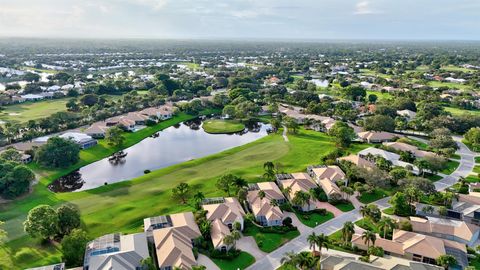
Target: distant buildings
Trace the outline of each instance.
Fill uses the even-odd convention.
[[[65,270],[65,264],[63,263],[59,263],[57,264],[56,264],[45,266],[33,268],[25,269],[28,270]]]
[[[86,149],[96,145],[97,141],[87,134],[75,132],[68,132],[58,136],[61,138],[71,140],[80,146],[81,149]]]
[[[385,142],[392,141],[396,138],[398,138],[402,136],[393,133],[381,131],[382,132],[370,131],[366,131],[364,132],[360,132],[357,134],[360,139],[365,142],[372,143],[380,143]]]
[[[311,178],[307,173],[293,173],[291,174],[285,174],[277,175],[277,181],[279,185],[284,191],[289,191],[285,193],[292,204],[292,205],[299,208],[303,211],[309,211],[317,209],[316,202],[312,197],[307,204],[306,202],[304,205],[295,205],[292,200],[297,192],[302,192],[310,194],[310,190],[318,187],[317,185]]]
[[[346,180],[346,176],[344,172],[338,166],[332,165],[334,166],[311,166],[307,168],[308,173],[322,188],[326,194],[328,198],[331,198],[333,194],[342,194],[340,189],[335,182]]]

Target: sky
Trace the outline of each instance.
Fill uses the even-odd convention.
[[[161,39],[229,39],[322,40],[326,39],[395,40],[480,40],[480,0],[0,0],[0,37],[91,38],[138,38]]]

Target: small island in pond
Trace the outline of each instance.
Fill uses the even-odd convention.
[[[243,131],[245,129],[245,125],[237,121],[231,120],[211,119],[213,120],[208,120],[204,121],[202,126],[205,132],[213,134],[224,134],[235,133]]]

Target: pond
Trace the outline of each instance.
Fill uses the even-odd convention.
[[[247,127],[243,132],[234,134],[209,134],[203,131],[201,118],[173,126],[159,132],[124,150],[122,155],[118,155],[118,158],[106,158],[83,167],[82,168],[56,180],[49,185],[49,189],[55,192],[66,192],[88,190],[107,184],[128,180],[144,175],[146,170],[152,171],[190,160],[199,158],[213,154],[254,141],[267,135],[268,126],[260,123],[255,123]]]

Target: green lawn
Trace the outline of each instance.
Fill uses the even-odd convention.
[[[335,218],[334,217],[333,213],[329,212],[328,211],[326,215],[319,215],[321,214],[315,212],[305,213],[300,212],[296,210],[294,210],[295,213],[299,220],[305,225],[312,228],[317,226],[333,218]]]
[[[211,119],[213,120],[208,120],[203,122],[202,128],[208,133],[217,134],[224,134],[240,132],[244,130],[245,129],[245,125],[244,124],[237,121],[229,120]]]
[[[469,266],[473,266],[475,270],[476,269],[480,269],[480,256],[477,255],[477,257],[469,261]]]
[[[354,209],[355,209],[352,203],[348,202],[349,203],[342,203],[334,205],[337,208],[343,212],[348,212]]]
[[[391,78],[392,76],[388,74],[384,74],[380,73],[377,72],[369,69],[360,69],[360,73],[363,75],[370,76],[376,76],[387,79],[387,78]]]
[[[464,90],[471,89],[471,86],[464,84],[448,82],[430,81],[429,81],[427,85],[434,88],[444,87],[448,87],[454,89]]]
[[[461,156],[458,154],[453,154],[451,157],[452,159],[459,160],[461,159]]]
[[[392,99],[393,97],[390,93],[386,92],[385,93],[374,91],[366,91],[367,93],[367,98],[370,95],[375,95],[377,96],[379,100],[385,100]]]
[[[473,170],[473,172],[478,174],[479,172],[480,174],[480,165],[476,165]]]
[[[295,267],[290,265],[283,265],[281,266],[275,270],[299,270]]]
[[[384,209],[382,212],[388,215],[394,215],[394,209],[393,207],[389,207],[389,208]]]
[[[458,72],[458,71],[467,73],[471,73],[475,72],[475,70],[462,67],[450,65],[446,66],[442,66],[441,69],[442,70],[452,72]]]
[[[469,175],[471,176],[468,176],[465,178],[467,182],[471,183],[475,183],[480,182],[480,178],[477,176]]]
[[[433,182],[435,182],[442,179],[442,177],[438,175],[434,174],[425,174],[425,177]]]
[[[475,163],[480,163],[480,156],[476,157],[475,158]]]
[[[260,250],[265,251],[263,252],[269,253],[275,250],[292,239],[300,235],[299,231],[297,230],[281,234],[282,233],[265,233],[261,232],[257,226],[250,224],[246,224],[243,234],[246,236],[252,236],[255,240]]]
[[[7,122],[17,122],[21,123],[42,118],[47,117],[55,113],[67,110],[66,105],[69,99],[67,98],[63,98],[61,99],[52,99],[34,102],[26,102],[18,104],[3,106],[4,109],[0,111],[0,120]]]
[[[254,142],[213,155],[155,171],[132,180],[113,184],[92,190],[70,193],[51,193],[46,187],[54,179],[79,167],[109,155],[117,149],[110,149],[101,141],[98,147],[82,151],[80,163],[62,171],[39,171],[44,177],[35,187],[32,194],[11,204],[0,206],[0,220],[6,220],[5,228],[9,233],[10,240],[7,244],[7,256],[11,258],[13,264],[22,267],[37,266],[42,259],[56,261],[59,257],[58,251],[52,250],[38,256],[34,253],[27,259],[20,262],[16,260],[14,255],[23,247],[35,248],[35,242],[23,232],[22,225],[28,211],[40,203],[58,206],[66,202],[74,204],[81,210],[83,222],[91,238],[118,231],[126,233],[142,231],[142,222],[145,217],[193,210],[192,206],[172,202],[170,189],[181,182],[187,182],[195,190],[202,191],[207,198],[226,195],[215,187],[216,180],[225,173],[231,173],[246,179],[250,182],[261,181],[264,172],[263,163],[267,161],[279,162],[284,172],[304,171],[308,165],[315,164],[324,156],[335,149],[332,139],[326,135],[315,131],[308,131],[301,129],[297,135],[289,135],[289,142],[285,142],[280,134],[272,134]],[[151,133],[165,125],[180,121],[180,117],[189,117],[181,114],[177,118],[166,121],[155,127],[148,128],[126,135],[126,144],[133,143],[139,136]],[[281,244],[296,236],[299,232],[293,232],[286,235],[271,237],[265,243],[264,249],[268,250]],[[357,152],[369,146],[368,145],[354,144],[349,151]]]
[[[449,160],[446,165],[446,166],[441,172],[441,173],[449,175],[453,173],[458,167],[461,164],[457,161],[453,160]]]
[[[245,252],[242,251],[238,257],[232,260],[216,259],[212,259],[212,260],[220,269],[225,270],[230,270],[245,269],[249,266],[255,262],[255,258],[251,255],[249,253]]]
[[[451,107],[444,107],[445,111],[450,112],[452,115],[457,116],[465,114],[472,114],[476,116],[480,115],[480,110],[468,110],[459,108]]]
[[[383,198],[388,196],[388,195],[384,190],[380,189],[375,189],[373,193],[369,193],[365,192],[361,194],[358,198],[359,201],[364,204],[368,204]]]
[[[366,230],[368,230],[372,231],[376,233],[379,233],[379,230],[377,226],[371,221],[368,219],[364,218],[355,222],[356,225]]]

